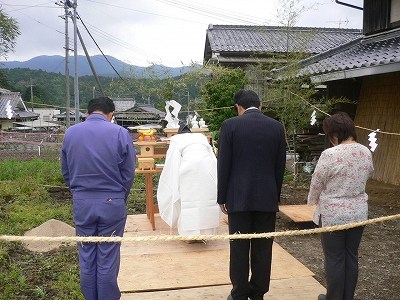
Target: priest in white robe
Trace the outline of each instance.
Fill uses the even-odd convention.
[[[178,134],[171,137],[169,147],[167,151],[164,167],[159,180],[157,195],[159,210],[161,218],[171,227],[177,227],[179,235],[187,236],[190,235],[207,235],[216,234],[220,219],[220,210],[217,201],[217,160],[212,148],[207,139],[202,133],[191,133],[190,129],[185,125],[179,128]]]

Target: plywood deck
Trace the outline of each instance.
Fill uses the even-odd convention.
[[[171,300],[198,300],[203,299],[214,300],[227,299],[231,289],[231,285],[222,285],[220,286],[209,286],[175,290],[171,290],[151,292],[125,293],[122,294],[121,300],[158,300],[162,299]],[[274,300],[308,300],[316,299],[319,294],[327,292],[313,277],[301,277],[299,278],[295,278],[276,280],[271,280],[270,290],[265,297],[265,299]]]
[[[279,208],[280,212],[281,212],[287,216],[295,222],[312,222],[313,218],[313,215],[315,211],[315,206],[303,205],[280,205]]]
[[[123,243],[121,249],[121,266],[118,280],[122,295],[121,300],[172,299],[225,299],[229,293],[231,288],[229,277],[229,241],[220,240],[190,244],[183,241],[165,241],[131,242]],[[271,289],[268,295],[268,299],[313,299],[326,290],[312,277],[314,274],[276,243],[274,243],[271,282]],[[171,232],[156,214],[156,231],[153,231],[146,215],[130,215],[127,222],[125,236],[139,236],[176,234],[175,230]],[[218,233],[227,233],[226,221],[222,220]]]

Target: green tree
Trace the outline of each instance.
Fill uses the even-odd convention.
[[[0,57],[6,58],[8,53],[15,47],[16,39],[20,33],[19,31],[18,22],[14,19],[10,17],[4,12],[2,8],[0,8]]]
[[[223,121],[229,118],[237,115],[236,111],[234,107],[233,97],[236,92],[244,87],[247,82],[244,70],[239,68],[233,69],[218,66],[210,68],[210,79],[204,85],[202,92],[202,97],[206,104],[206,109],[205,117],[209,124],[209,127],[211,131],[219,130]]]
[[[0,58],[7,58],[7,54],[11,51],[13,51],[15,44],[16,39],[20,33],[19,30],[17,21],[10,17],[5,13],[0,6]],[[2,70],[0,70],[0,87],[8,89],[12,88],[7,78]]]
[[[176,100],[182,104],[183,99],[182,96],[184,91],[189,91],[189,94],[193,97],[199,93],[194,87],[191,75],[185,74],[174,77],[170,74],[167,67],[163,73],[153,68],[156,66],[151,66],[145,69],[144,78],[139,78],[133,73],[126,78],[112,81],[107,88],[108,95],[112,97],[131,97],[142,103],[150,103],[160,110],[164,110],[165,102],[167,100]],[[185,103],[187,98],[185,96]]]
[[[268,78],[269,80],[262,81],[264,86],[259,90],[266,91],[263,96],[263,111],[267,114],[281,121],[284,125],[288,143],[289,151],[292,146],[290,141],[294,141],[294,138],[297,132],[310,126],[311,115],[315,107],[324,111],[329,111],[339,103],[347,103],[350,101],[342,98],[338,99],[326,99],[308,77],[303,75],[299,76],[299,72],[301,68],[301,61],[310,55],[307,50],[308,45],[317,32],[313,31],[296,33],[293,29],[301,15],[305,12],[314,8],[320,4],[316,3],[306,6],[302,5],[302,0],[292,0],[288,1],[280,0],[277,11],[277,18],[285,33],[285,50],[279,53],[279,63],[260,64],[249,68],[247,72],[254,78]]]
[[[8,79],[5,73],[0,69],[0,87],[3,88],[10,90],[14,89],[13,88]]]

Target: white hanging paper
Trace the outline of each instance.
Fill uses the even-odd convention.
[[[316,122],[317,121],[316,118],[316,111],[314,110],[311,115],[311,119],[310,124],[313,126]]]
[[[377,141],[376,134],[381,129],[377,129],[369,134],[368,135],[369,138],[367,139],[371,142],[369,144],[370,148],[370,151],[373,152],[374,152],[378,145],[376,142]]]
[[[10,104],[10,100],[9,99],[6,105],[6,110],[5,108],[7,118],[10,119],[11,119],[13,115],[12,108]]]
[[[178,115],[180,111],[181,107],[181,105],[177,102],[174,100],[169,100],[171,101],[166,101],[166,105],[165,108],[166,114],[165,119],[168,123],[167,122],[166,128],[179,128],[179,122]],[[173,108],[172,112],[168,109],[171,107]]]

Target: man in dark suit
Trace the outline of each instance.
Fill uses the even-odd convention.
[[[255,92],[248,90],[241,90],[234,95],[235,104],[239,116],[226,120],[222,123],[220,136],[218,140],[218,196],[217,201],[220,205],[222,212],[228,215],[229,234],[263,233],[275,231],[276,212],[279,210],[278,206],[285,167],[286,153],[286,147],[284,130],[282,124],[262,113],[259,98]],[[230,277],[233,287],[227,299],[240,300],[256,300],[263,299],[264,294],[269,290],[271,267],[273,239],[262,239],[245,240],[239,239],[230,241]],[[251,269],[251,276],[249,281],[249,265]]]

